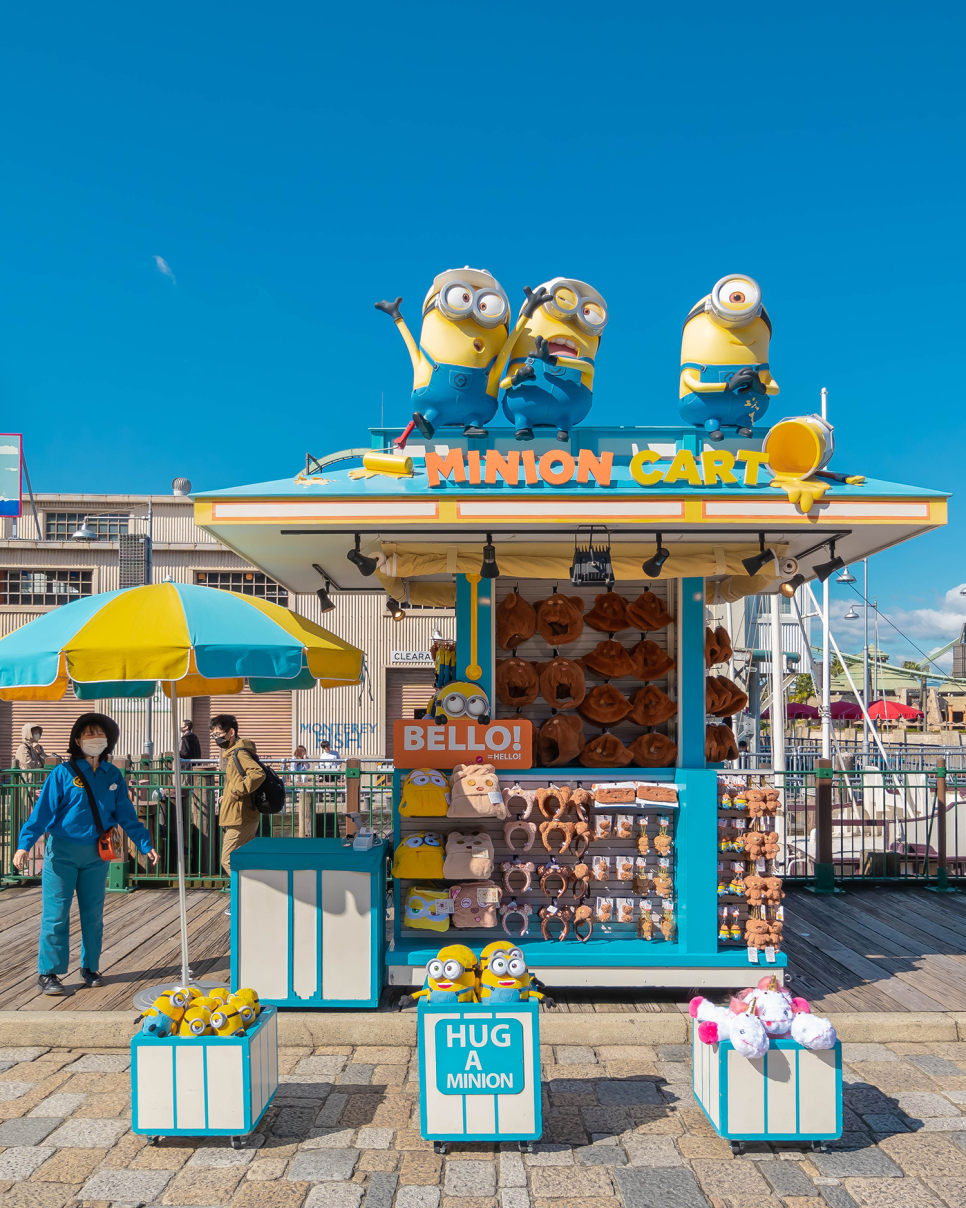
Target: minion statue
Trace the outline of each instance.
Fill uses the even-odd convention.
[[[437,724],[444,724],[452,720],[463,720],[487,725],[491,717],[490,705],[487,696],[479,686],[468,681],[453,681],[437,691],[430,700],[425,715]]]
[[[770,373],[768,359],[772,324],[762,304],[760,287],[751,277],[737,274],[724,277],[717,282],[709,295],[699,300],[685,320],[682,339],[679,412],[685,422],[704,429],[711,441],[723,440],[723,427],[735,427],[738,436],[751,437],[753,425],[767,412],[770,397],[779,394],[779,386]]]
[[[485,425],[497,413],[500,376],[507,357],[509,304],[505,291],[491,273],[468,267],[448,270],[436,276],[423,304],[420,339],[417,345],[400,312],[401,297],[375,303],[376,308],[391,316],[404,340],[413,365],[413,419],[407,434],[414,425],[427,440],[433,438],[437,427],[462,427],[466,437],[486,437]]]
[[[571,428],[583,420],[591,409],[595,362],[608,316],[606,303],[600,293],[584,282],[559,276],[532,290],[525,289],[526,299],[511,337],[513,341],[508,368],[512,372],[499,383],[505,391],[502,410],[515,427],[517,441],[531,441],[534,427],[555,427],[557,440],[568,442]]]

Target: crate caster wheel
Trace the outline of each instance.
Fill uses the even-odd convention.
[[[159,1144],[160,1138],[159,1136],[147,1136],[146,1141],[147,1145],[156,1147]]]
[[[236,1150],[242,1149],[244,1145],[244,1137],[240,1136],[231,1136],[230,1141],[231,1147]]]
[[[435,1154],[442,1155],[446,1155],[448,1148],[448,1143],[444,1142],[436,1141],[433,1144],[433,1150]]]
[[[518,1145],[520,1153],[533,1153],[533,1141],[519,1141]]]
[[[825,1142],[818,1140],[813,1140],[811,1143],[811,1150],[814,1152],[827,1152],[827,1146]]]
[[[730,1144],[732,1153],[736,1156],[741,1156],[744,1152],[744,1141],[732,1141]]]

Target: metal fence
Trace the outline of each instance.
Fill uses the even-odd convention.
[[[382,835],[391,833],[392,773],[374,764],[368,767],[313,767],[307,771],[275,766],[287,789],[284,810],[278,814],[261,816],[259,837],[337,837],[346,835],[346,813],[359,813],[362,823]],[[132,884],[172,885],[177,879],[177,820],[170,758],[122,765],[131,799],[161,858],[153,867],[126,836],[126,880]],[[216,768],[197,761],[182,771],[181,805],[184,829],[184,859],[187,883],[195,887],[223,887],[230,883],[221,866],[221,834],[218,824],[218,803],[223,786],[223,774]],[[34,848],[25,874],[15,872],[12,860],[20,830],[33,809],[50,768],[34,771],[0,770],[0,885],[22,884],[40,876],[44,851],[40,842]]]
[[[866,768],[917,771],[934,769],[938,760],[943,759],[950,770],[966,771],[966,747],[959,744],[942,746],[923,743],[912,743],[888,741],[883,742],[887,758],[883,758],[877,746],[871,742],[869,751],[865,751],[862,740],[842,740],[836,734],[833,747],[833,762],[841,771]],[[786,767],[789,771],[802,772],[813,770],[821,755],[821,740],[817,739],[786,739],[785,752]],[[740,758],[740,768],[750,770],[771,769],[772,757],[770,743],[760,743],[757,751],[747,753]]]

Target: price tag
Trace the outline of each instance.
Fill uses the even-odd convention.
[[[756,868],[757,872],[762,873],[766,872],[767,868],[767,863],[765,859],[759,858],[756,862]]]
[[[759,962],[759,953],[757,947],[748,947],[748,957],[749,963],[758,964]]]
[[[776,910],[776,918],[779,920],[784,921],[784,906],[778,906]]]
[[[490,802],[498,805],[503,803],[503,798],[501,793],[497,791],[491,791],[488,796]]]
[[[673,899],[667,898],[662,898],[662,906],[665,910],[672,911],[674,903]]]
[[[477,888],[477,901],[479,906],[494,905],[499,905],[501,900],[501,890],[497,887]]]
[[[769,946],[765,948],[765,955],[767,963],[775,963],[775,951],[774,947]]]
[[[546,907],[546,913],[549,915],[555,915],[558,913],[558,909],[555,905],[551,904]]]
[[[450,915],[455,913],[455,902],[451,899],[443,901],[439,901],[432,903],[429,913],[436,916],[443,915]]]

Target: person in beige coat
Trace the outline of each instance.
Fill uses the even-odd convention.
[[[47,756],[40,742],[42,735],[42,727],[36,723],[27,723],[22,728],[21,736],[22,740],[15,754],[15,767],[24,770],[32,770],[43,769],[47,760]]]
[[[219,825],[222,831],[221,862],[226,873],[230,874],[230,861],[231,853],[254,838],[258,831],[261,815],[251,802],[251,795],[265,779],[265,773],[258,763],[256,745],[249,739],[238,738],[238,721],[232,714],[218,714],[210,720],[211,737],[221,752],[219,765],[225,776],[218,814]]]

